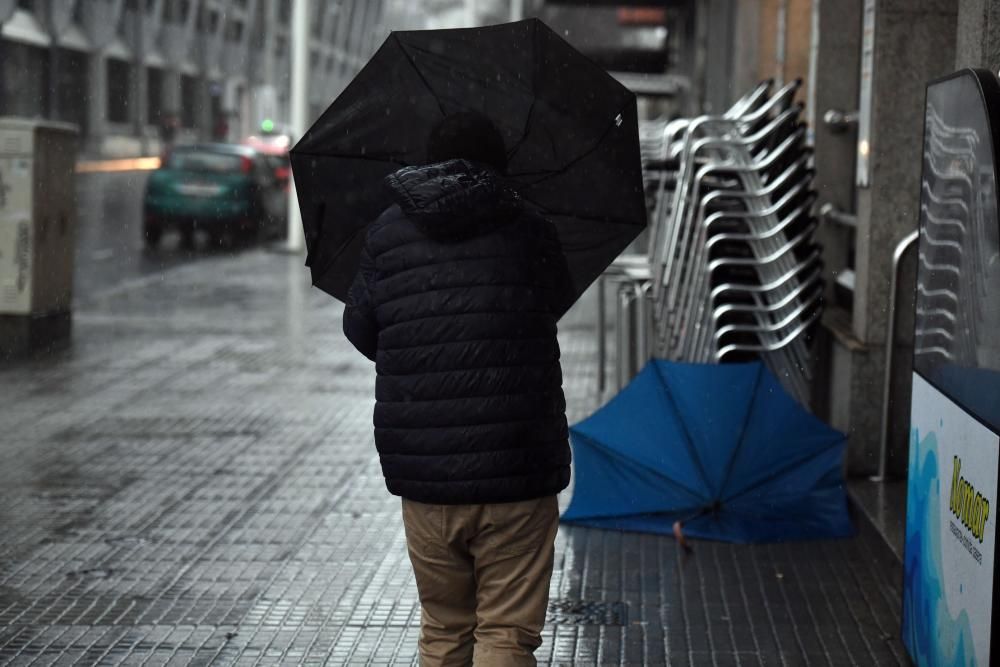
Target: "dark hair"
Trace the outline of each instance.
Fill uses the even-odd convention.
[[[507,169],[507,157],[503,139],[498,129],[488,117],[476,111],[464,111],[448,115],[436,123],[429,133],[427,144],[427,159],[429,164],[454,159],[465,159],[487,164],[502,172]]]

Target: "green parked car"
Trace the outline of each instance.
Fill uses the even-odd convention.
[[[150,174],[145,190],[143,230],[146,247],[157,248],[164,232],[173,229],[180,232],[183,246],[192,247],[196,230],[205,231],[212,243],[221,243],[225,240],[255,240],[263,235],[272,236],[284,230],[286,196],[265,156],[248,147],[228,144],[203,144],[175,147],[164,160],[161,166]]]

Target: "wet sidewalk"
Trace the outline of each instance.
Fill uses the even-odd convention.
[[[298,258],[254,250],[238,256],[210,258],[116,288],[78,305],[72,349],[0,370],[0,665],[408,665],[415,664],[419,608],[405,550],[398,499],[386,493],[372,439],[374,368],[342,339],[339,304],[310,285]],[[541,665],[906,665],[898,635],[900,600],[890,558],[866,528],[855,540],[752,547],[696,542],[693,557],[681,558],[671,538],[560,527]],[[560,332],[570,420],[579,420],[597,406],[593,298],[588,295],[563,321]]]

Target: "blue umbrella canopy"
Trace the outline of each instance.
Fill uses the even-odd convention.
[[[735,542],[762,542],[845,537],[853,534],[842,476],[845,437],[800,407],[762,363],[707,365],[652,360],[613,400],[570,430],[574,453],[574,494],[562,521],[597,527],[669,534],[678,520],[687,536]]]

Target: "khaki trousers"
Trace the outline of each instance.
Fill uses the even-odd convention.
[[[421,667],[453,666],[512,667],[537,665],[533,653],[541,643],[554,557],[554,540],[558,526],[558,507],[555,495],[523,502],[471,505],[429,505],[403,499],[402,510],[409,554],[415,575],[422,611],[419,651]]]

